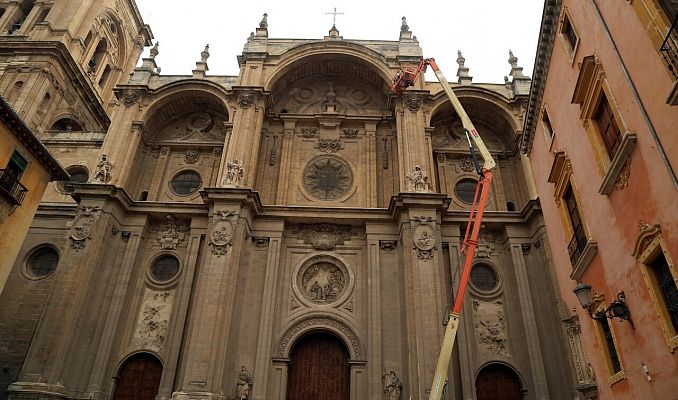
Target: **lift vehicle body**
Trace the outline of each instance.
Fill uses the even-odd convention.
[[[406,67],[397,73],[391,84],[391,91],[398,96],[402,95],[409,86],[413,86],[421,73],[425,71],[427,65],[430,65],[463,125],[476,169],[480,177],[477,185],[461,250],[464,255],[464,261],[460,276],[459,285],[452,308],[449,313],[442,344],[428,400],[442,400],[447,380],[447,373],[461,316],[462,304],[467,287],[484,211],[487,203],[492,175],[491,170],[495,167],[496,163],[478,133],[470,119],[433,58],[422,59],[416,67]],[[483,166],[479,165],[474,148],[474,144],[483,159]]]

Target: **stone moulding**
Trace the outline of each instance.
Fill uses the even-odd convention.
[[[309,331],[322,330],[328,330],[338,334],[345,343],[349,350],[352,361],[366,361],[366,356],[364,348],[353,329],[340,320],[328,315],[312,315],[304,318],[294,324],[284,332],[278,341],[274,349],[272,358],[277,359],[281,359],[288,358],[292,345],[298,337]]]

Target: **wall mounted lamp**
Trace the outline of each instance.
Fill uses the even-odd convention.
[[[592,319],[597,320],[601,320],[607,318],[611,319],[616,317],[622,320],[627,320],[634,329],[633,321],[631,319],[630,311],[625,301],[625,295],[624,291],[619,292],[616,299],[603,311],[593,311],[597,307],[597,303],[594,308],[594,304],[593,293],[591,285],[579,282],[573,290],[583,308],[587,310]]]

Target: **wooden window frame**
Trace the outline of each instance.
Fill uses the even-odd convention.
[[[548,181],[555,184],[554,191],[554,198],[560,214],[562,224],[566,239],[568,245],[575,232],[571,222],[566,203],[563,198],[569,186],[571,187],[576,203],[583,231],[587,239],[587,242],[578,260],[572,267],[570,278],[579,281],[597,253],[597,241],[592,238],[583,211],[581,197],[572,178],[572,166],[570,161],[564,151],[556,152]]]
[[[640,265],[641,272],[648,289],[652,303],[660,325],[665,341],[671,352],[678,348],[678,333],[673,326],[663,296],[656,280],[655,273],[651,264],[657,257],[661,251],[662,252],[668,265],[669,270],[677,286],[678,286],[678,274],[676,268],[668,251],[668,248],[663,238],[660,226],[640,223],[640,231],[635,244],[633,255]]]
[[[558,34],[560,41],[568,56],[569,61],[571,66],[574,62],[575,58],[579,45],[581,39],[579,34],[573,24],[572,19],[570,15],[567,7],[564,7],[559,20]],[[569,26],[572,30],[576,38],[576,43],[571,43],[570,39],[566,32],[566,26]]]
[[[630,172],[631,155],[635,147],[637,137],[635,133],[629,131],[621,113],[620,108],[608,84],[605,73],[601,64],[595,55],[584,57],[581,63],[581,68],[572,98],[572,102],[580,105],[581,112],[580,117],[592,147],[594,155],[597,161],[600,173],[603,178],[598,193],[607,195],[611,193],[614,188],[623,189],[627,185]],[[603,97],[608,103],[621,136],[621,141],[613,156],[609,156],[604,140],[603,135],[595,118]]]

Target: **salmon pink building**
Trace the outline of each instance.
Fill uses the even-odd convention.
[[[563,319],[567,325],[582,393],[602,399],[675,399],[678,379],[678,270],[673,260],[678,260],[678,84],[678,34],[676,24],[677,2],[667,0],[636,0],[621,2],[598,0],[547,0],[544,7],[533,80],[524,127],[523,152],[529,156],[545,219],[560,291],[567,310]]]

